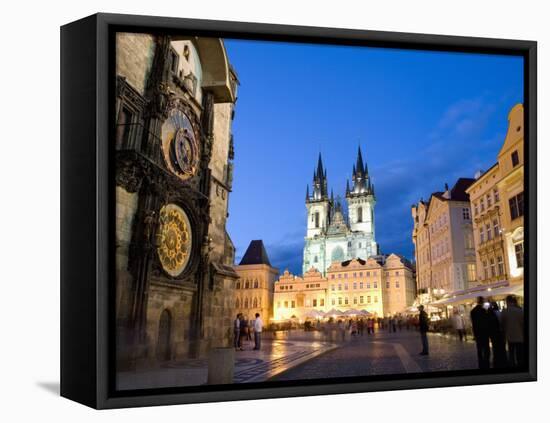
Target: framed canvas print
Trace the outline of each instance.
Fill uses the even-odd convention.
[[[536,380],[536,42],[104,14],[96,14],[61,28],[61,226],[61,395],[96,408],[106,408],[527,381]]]

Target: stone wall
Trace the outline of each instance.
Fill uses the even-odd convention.
[[[116,39],[116,73],[125,77],[128,81],[142,96],[144,93],[154,54],[155,46],[153,36],[148,34],[118,33]]]

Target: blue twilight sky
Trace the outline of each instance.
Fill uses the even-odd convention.
[[[456,53],[427,52],[390,49],[231,40],[225,40],[228,56],[239,77],[240,83],[233,130],[235,142],[234,181],[229,203],[228,231],[236,247],[238,264],[251,239],[263,239],[272,264],[282,272],[285,268],[300,275],[306,223],[305,193],[307,184],[311,185],[314,167],[320,151],[327,171],[329,188],[342,197],[360,145],[376,190],[377,202],[375,209],[376,239],[383,253],[395,252],[413,258],[411,205],[435,191],[442,190],[446,181],[451,187],[458,177],[472,177],[477,170],[488,169],[495,161],[506,132],[508,111],[517,103],[523,101],[523,60],[519,57]]]

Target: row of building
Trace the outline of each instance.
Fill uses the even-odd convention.
[[[418,290],[422,303],[471,291],[479,291],[479,287],[516,287],[523,284],[524,252],[524,117],[522,104],[516,104],[509,113],[507,133],[494,165],[485,172],[479,172],[474,179],[460,178],[452,188],[445,187],[445,191],[432,193],[428,201],[421,200],[411,208],[414,225],[412,237],[414,243]]]

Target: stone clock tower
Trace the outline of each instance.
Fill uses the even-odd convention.
[[[237,78],[228,61],[222,40],[212,38],[154,36],[148,34],[118,33],[116,48],[116,95],[115,136],[116,162],[115,167],[116,189],[116,279],[117,357],[120,367],[132,367],[191,356],[204,356],[211,347],[227,346],[230,340],[234,282],[237,276],[232,267],[234,260],[234,247],[226,231],[228,202],[232,181],[233,142],[231,127],[236,97]]]

